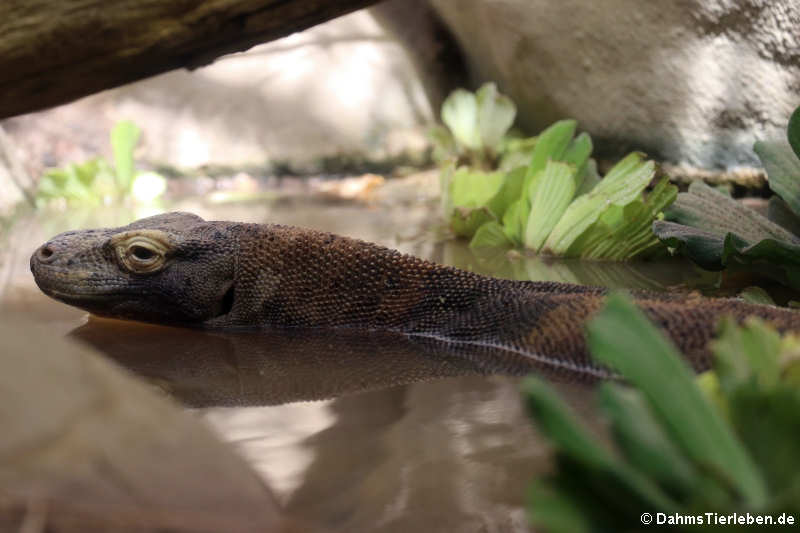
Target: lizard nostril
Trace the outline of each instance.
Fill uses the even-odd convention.
[[[51,262],[54,258],[54,250],[50,246],[46,244],[41,247],[38,251],[38,257],[41,262]]]

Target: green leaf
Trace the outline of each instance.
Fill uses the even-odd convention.
[[[601,179],[597,170],[597,166],[596,161],[591,157],[586,164],[585,170],[583,177],[575,194],[576,197],[581,196],[591,191],[596,185],[600,183]]]
[[[576,189],[575,176],[576,168],[571,164],[549,160],[539,176],[534,178],[528,191],[529,199],[531,207],[525,232],[524,243],[526,247],[538,251],[545,240],[560,219],[572,199]]]
[[[126,193],[130,189],[135,172],[134,165],[134,150],[140,135],[140,130],[132,121],[119,121],[113,128],[110,135],[116,173],[118,187],[120,192]]]
[[[797,468],[800,451],[800,415],[800,389],[783,384],[766,393],[755,384],[746,384],[732,392],[729,399],[732,422],[745,445],[752,456],[758,463],[773,492],[772,501],[772,508],[784,512],[800,512],[800,479]]]
[[[738,297],[746,302],[763,305],[775,305],[774,301],[766,291],[760,287],[755,286],[751,286],[745,288],[739,292]]]
[[[500,150],[503,154],[499,166],[500,170],[510,171],[520,167],[527,167],[532,157],[538,137],[504,139],[503,145],[501,145]]]
[[[670,184],[668,178],[664,177],[647,197],[645,201],[636,200],[623,207],[613,205],[571,245],[566,255],[571,256],[579,256],[585,259],[624,261],[653,252],[663,246],[652,231],[652,221],[668,206],[674,201],[678,193],[676,187]]]
[[[524,186],[525,190],[529,190],[531,183],[536,175],[544,169],[548,160],[561,160],[569,146],[578,123],[574,120],[562,120],[555,123],[540,133],[527,171],[525,184]]]
[[[478,228],[491,221],[495,220],[494,217],[487,207],[474,208],[468,207],[457,207],[451,212],[450,225],[454,233],[459,236],[470,238],[474,236]]]
[[[677,200],[665,214],[667,220],[699,228],[722,236],[730,232],[749,242],[754,243],[766,238],[772,238],[789,242],[796,241],[800,244],[800,240],[783,228],[732,198],[725,195],[700,181],[695,181],[690,186],[688,192],[679,194]]]
[[[513,102],[507,97],[498,93],[495,83],[486,83],[476,92],[477,116],[478,128],[482,146],[496,152],[503,138],[513,123],[516,113],[516,108]]]
[[[765,389],[774,388],[779,382],[781,370],[779,356],[781,344],[781,337],[774,329],[767,327],[763,321],[755,318],[748,319],[744,327],[738,327],[733,318],[727,317],[721,322],[719,337],[710,344],[715,357],[715,368],[722,390],[728,394],[743,384],[755,383]]]
[[[524,233],[526,228],[525,224],[530,210],[530,206],[526,197],[522,197],[510,204],[505,212],[502,220],[505,234],[515,246],[523,246]]]
[[[643,392],[653,410],[675,442],[691,459],[706,468],[738,490],[747,506],[758,508],[766,503],[766,487],[763,479],[745,450],[694,383],[692,372],[671,344],[626,296],[615,294],[608,298],[606,306],[588,325],[588,345],[593,355],[601,362],[614,368]]]
[[[522,389],[529,412],[536,421],[541,432],[551,440],[560,453],[585,468],[610,476],[619,484],[632,493],[637,495],[653,508],[666,510],[675,509],[675,505],[656,485],[621,461],[597,444],[597,440],[583,429],[563,403],[548,386],[538,378],[528,377],[522,382]]]
[[[725,245],[725,238],[717,234],[697,228],[663,220],[655,220],[653,224],[653,232],[663,242],[669,246],[680,250],[693,261],[705,269],[714,271],[721,270],[726,266],[722,262]]]
[[[453,208],[452,189],[452,185],[456,170],[456,163],[452,159],[442,166],[439,176],[439,181],[441,194],[440,203],[442,211],[447,218],[450,214]]]
[[[699,481],[692,465],[674,444],[639,391],[626,389],[612,383],[604,383],[600,389],[600,403],[605,413],[609,416],[615,441],[629,463],[638,471],[657,482],[671,494],[691,493]]]
[[[70,168],[74,171],[76,179],[79,181],[87,188],[91,187],[99,171],[99,158],[91,159],[81,164],[72,164]]]
[[[447,125],[458,143],[472,150],[476,150],[481,147],[480,134],[478,127],[478,110],[476,96],[472,93],[463,89],[455,89],[448,97],[443,104],[441,112],[442,121]]]
[[[522,383],[522,391],[525,398],[528,411],[537,422],[541,431],[554,442],[558,449],[584,463],[597,467],[603,467],[611,465],[614,461],[608,451],[598,445],[597,440],[584,430],[569,410],[547,384],[537,377],[526,377]]]
[[[70,163],[61,169],[49,169],[40,181],[37,191],[37,198],[43,201],[54,199],[63,199],[69,204],[97,205],[102,198],[95,189],[95,183],[96,173],[102,160],[93,159],[81,164]]]
[[[489,201],[487,205],[498,220],[502,220],[509,206],[520,198],[527,169],[524,167],[518,167],[505,175],[501,186],[497,193]]]
[[[576,188],[580,188],[587,173],[587,168],[589,157],[593,149],[591,138],[587,133],[583,132],[575,138],[567,149],[563,156],[563,161],[572,165],[576,168],[575,180],[576,184]]]
[[[593,148],[591,138],[587,133],[583,132],[576,137],[570,144],[563,155],[563,161],[572,165],[577,168],[581,168],[588,160]]]
[[[800,158],[800,106],[798,106],[793,113],[790,118],[787,129],[787,139],[793,150],[797,158]]]
[[[504,173],[500,172],[487,173],[479,171],[474,171],[462,166],[453,173],[449,173],[443,178],[449,185],[449,192],[447,196],[450,208],[449,216],[450,224],[454,232],[459,236],[472,237],[477,229],[483,224],[496,218],[486,204],[496,195],[504,180]]]
[[[569,206],[545,242],[544,250],[555,255],[564,255],[573,243],[577,239],[612,205],[625,205],[637,199],[653,177],[655,170],[653,161],[643,162],[642,154],[632,153],[614,166],[604,179],[588,193],[575,199]]]
[[[457,149],[455,141],[449,129],[441,125],[437,124],[428,129],[428,137],[431,142],[433,148],[432,159],[438,163],[444,162],[457,155]]]
[[[795,214],[800,215],[800,160],[786,141],[773,141],[767,142],[757,141],[754,145],[754,149],[764,166],[769,178],[768,183],[770,189],[786,201]]]
[[[797,459],[800,455],[800,441],[794,437],[800,430],[800,390],[790,374],[797,352],[796,338],[790,337],[781,338],[775,329],[760,319],[752,317],[740,328],[732,318],[726,318],[721,325],[719,337],[711,346],[715,356],[715,371],[727,404],[727,411],[736,431],[763,472],[772,491],[770,507],[784,510],[799,509],[800,479],[797,475]]]
[[[450,184],[450,195],[453,205],[457,207],[481,207],[486,205],[500,189],[505,177],[504,173],[498,171],[490,173],[472,170],[466,167],[456,169]]]
[[[470,248],[476,249],[487,248],[505,248],[513,245],[506,235],[501,225],[496,221],[490,221],[485,223],[478,228],[469,244]]]
[[[550,533],[589,533],[597,528],[582,511],[582,508],[572,495],[558,490],[550,484],[535,481],[528,490],[528,511],[531,523],[538,529]]]
[[[734,200],[699,182],[694,182],[687,193],[679,194],[677,200],[666,213],[666,217],[674,221],[656,221],[653,225],[653,231],[663,242],[678,249],[703,268],[710,270],[721,270],[730,265],[745,265],[782,283],[800,288],[800,239],[787,230]]]
[[[800,236],[800,217],[794,213],[785,201],[778,196],[773,196],[769,199],[768,206],[768,211],[767,218],[796,236]]]

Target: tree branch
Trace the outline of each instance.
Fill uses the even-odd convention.
[[[0,119],[60,104],[100,91],[178,68],[195,68],[208,64],[221,55],[245,50],[257,44],[278,38],[372,4],[377,0],[4,0],[0,7]]]

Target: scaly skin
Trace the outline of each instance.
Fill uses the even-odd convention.
[[[52,239],[33,254],[30,267],[41,290],[52,297],[101,316],[213,328],[341,328],[389,331],[511,351],[538,361],[556,362],[561,367],[603,376],[605,372],[591,364],[585,347],[584,328],[586,321],[603,305],[606,289],[558,283],[501,280],[435,264],[366,242],[295,227],[207,221],[188,213],[172,213],[143,219],[121,228],[66,232]],[[731,315],[740,321],[753,314],[772,322],[780,331],[800,330],[800,313],[775,307],[751,304],[737,299],[710,299],[692,295],[631,291],[636,303],[673,341],[697,370],[709,367],[708,344],[722,315]]]

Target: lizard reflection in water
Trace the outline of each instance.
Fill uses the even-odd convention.
[[[446,378],[495,374],[518,376],[534,372],[557,382],[583,382],[592,379],[592,374],[577,373],[504,350],[382,331],[363,332],[354,330],[311,330],[207,331],[118,321],[92,317],[88,322],[72,331],[70,336],[94,347],[116,362],[159,386],[182,403],[191,407],[232,406],[265,406],[301,401],[324,400],[357,393]]]
[[[584,339],[584,324],[603,304],[607,289],[559,283],[501,280],[433,263],[366,242],[312,230],[286,226],[207,221],[190,213],[170,213],[146,218],[118,228],[64,232],[44,244],[31,256],[31,268],[38,285],[47,295],[100,316],[227,330],[250,328],[376,331],[392,332],[454,344],[501,350],[568,371],[601,378],[611,374],[590,362]],[[739,321],[754,314],[771,322],[781,331],[800,330],[800,314],[789,310],[728,299],[632,290],[634,301],[673,341],[696,370],[706,369],[711,362],[707,346],[722,315],[731,315]]]

